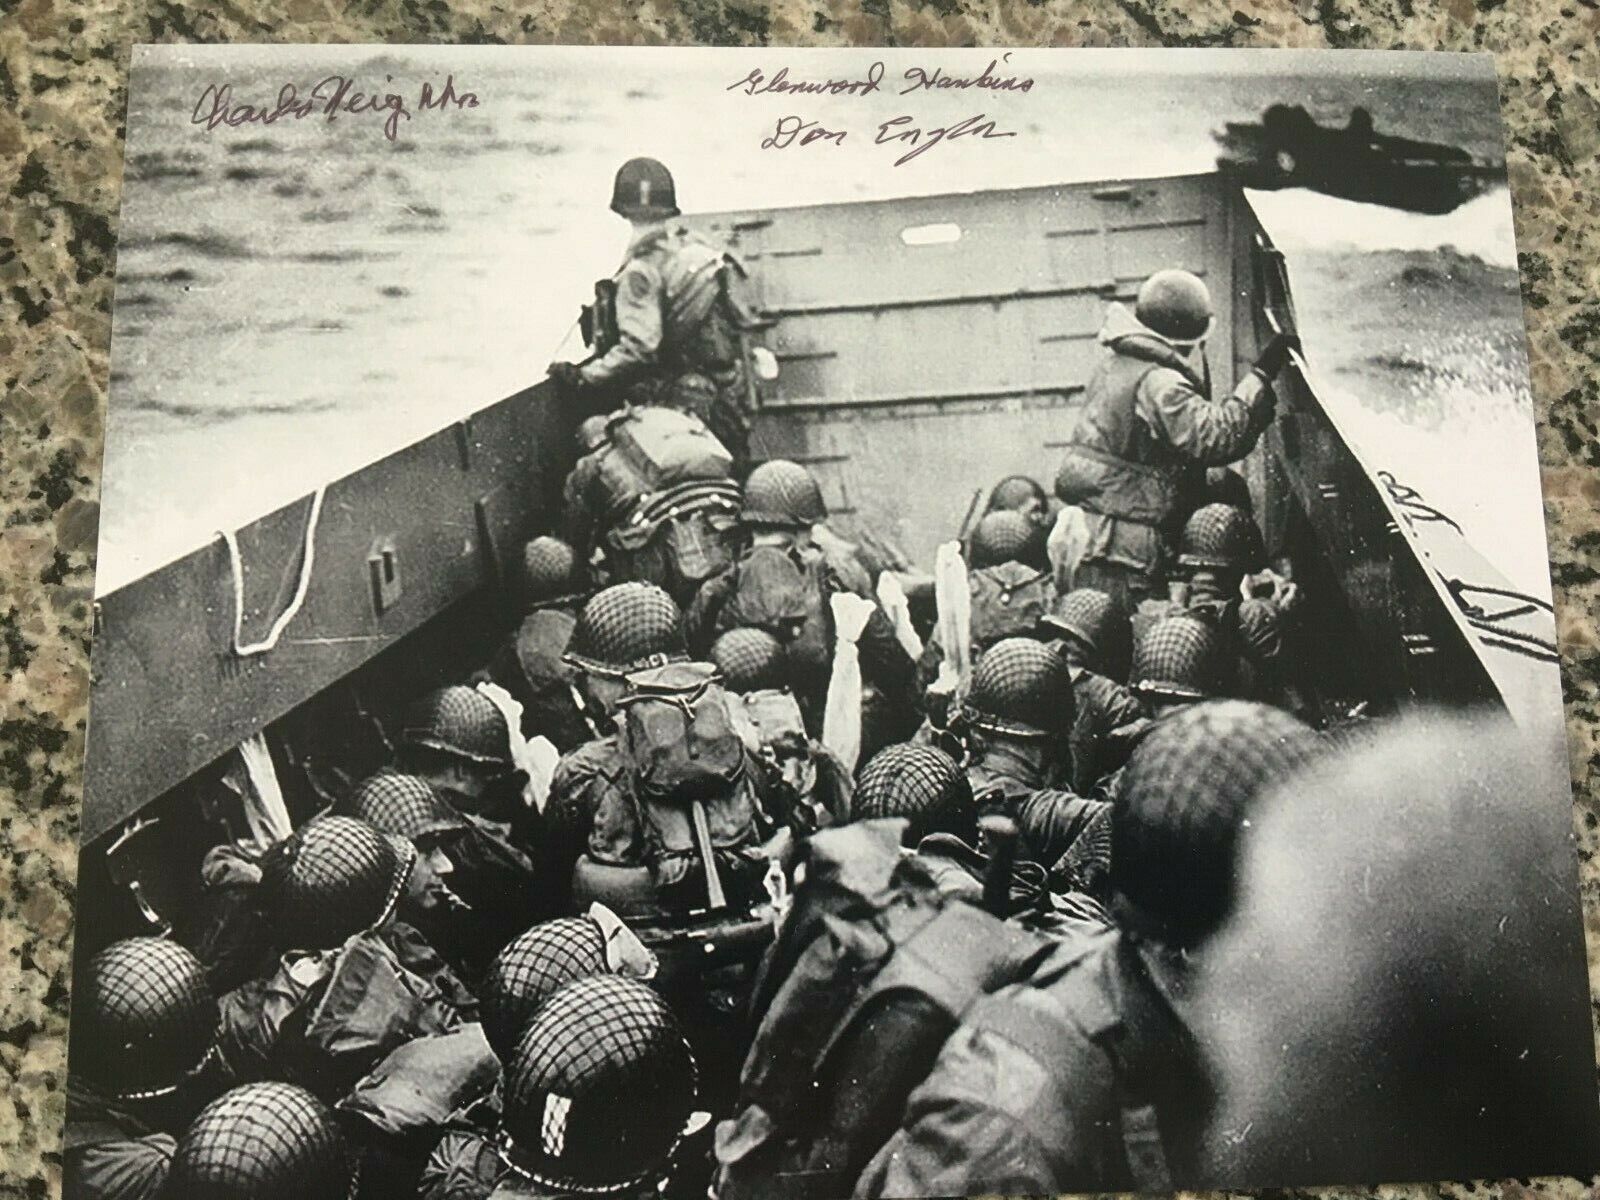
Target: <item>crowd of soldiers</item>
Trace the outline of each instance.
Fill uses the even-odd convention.
[[[1271,422],[1279,344],[1228,398],[1208,396],[1201,354],[1211,315],[1203,283],[1178,271],[1151,277],[1132,311],[1114,306],[1055,498],[1027,477],[997,481],[984,514],[922,576],[881,540],[832,528],[818,481],[795,461],[749,463],[738,339],[718,332],[720,258],[664,227],[676,210],[666,170],[645,160],[619,173],[616,205],[639,229],[616,289],[620,338],[585,365],[552,370],[576,414],[605,408],[627,371],[644,371],[645,391],[582,422],[563,523],[526,544],[518,586],[523,615],[490,660],[404,708],[393,761],[277,842],[217,846],[205,857],[203,904],[173,937],[124,938],[97,952],[79,972],[65,1164],[69,1199],[604,1196],[863,1197],[1156,1189],[1225,1179],[1240,1158],[1270,1174],[1315,1160],[1300,1141],[1273,1159],[1283,1061],[1257,1045],[1248,1088],[1219,1089],[1208,1049],[1223,1042],[1213,1003],[1311,932],[1278,928],[1242,901],[1252,845],[1278,856],[1253,870],[1272,887],[1341,868],[1341,852],[1316,821],[1274,841],[1276,811],[1371,814],[1359,776],[1388,733],[1330,736],[1306,720],[1292,664],[1298,596],[1290,563],[1269,561],[1239,476],[1226,472]],[[1417,787],[1469,807],[1484,781],[1467,727],[1448,727],[1461,751]],[[1372,979],[1452,938],[1453,904],[1419,915],[1422,945],[1368,956]],[[1362,846],[1366,876],[1393,882],[1406,838]]]

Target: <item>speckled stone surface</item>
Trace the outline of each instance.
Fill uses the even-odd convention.
[[[1600,11],[1593,0],[1453,0],[1435,5],[1405,0],[1100,0],[1096,3],[790,0],[766,6],[751,0],[536,0],[525,4],[430,0],[143,0],[0,0],[0,174],[11,190],[0,222],[0,361],[5,365],[0,440],[0,1079],[0,1196],[46,1196],[58,1193],[77,820],[87,699],[91,593],[129,46],[140,41],[429,41],[796,44],[1323,47],[1490,50],[1497,53],[1521,259],[1561,639],[1593,979],[1600,960],[1600,795],[1600,520],[1600,373]],[[1495,1184],[1487,1193],[1523,1200],[1530,1190],[1574,1196],[1600,1189],[1574,1179]],[[1483,1187],[1383,1189],[1385,1195],[1486,1194]]]

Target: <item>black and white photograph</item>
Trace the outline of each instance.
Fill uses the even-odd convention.
[[[1496,76],[1490,56],[1418,52],[167,45],[134,49],[117,264],[73,976],[63,1200],[472,1200],[572,1196],[826,1200],[1408,1183],[1600,1172],[1600,1112],[1544,513]]]

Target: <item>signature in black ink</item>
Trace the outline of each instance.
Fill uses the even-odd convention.
[[[769,78],[759,68],[751,70],[745,78],[727,86],[724,90],[743,90],[744,94],[752,96],[773,93],[852,95],[866,95],[878,91],[885,67],[881,61],[873,62],[863,79],[833,79],[806,81],[795,81],[788,78],[787,67],[781,67],[775,75]]]
[[[283,84],[273,105],[256,105],[233,99],[231,84],[209,84],[201,92],[191,116],[191,123],[210,131],[222,126],[234,128],[250,124],[271,125],[281,120],[298,120],[321,113],[331,122],[342,114],[385,113],[382,129],[387,140],[395,141],[401,120],[410,121],[412,112],[398,92],[366,93],[356,88],[354,79],[334,74],[319,81],[303,96],[294,83]],[[431,82],[423,82],[416,103],[417,111],[477,108],[480,100],[474,92],[456,90],[452,74],[436,93]]]
[[[792,80],[785,65],[770,77],[757,67],[744,77],[725,87],[724,91],[739,91],[748,96],[771,94],[792,94],[865,96],[879,91],[885,68],[882,61],[875,61],[861,79],[833,78],[810,80]],[[930,70],[914,65],[903,72],[904,85],[897,94],[904,95],[919,91],[977,88],[983,90],[1028,93],[1035,84],[1032,77],[996,73],[1008,68],[1012,53],[1008,52],[992,60],[975,76],[951,76],[937,65]]]
[[[896,146],[906,151],[893,161],[895,166],[903,165],[943,142],[968,137],[986,140],[1015,137],[1017,132],[999,129],[995,121],[980,112],[947,126],[926,128],[913,124],[914,118],[908,115],[894,117],[880,123],[872,144]],[[762,140],[760,148],[783,150],[797,144],[802,147],[819,142],[835,146],[844,145],[850,131],[827,129],[814,120],[807,120],[795,115],[786,115],[778,119],[773,133]]]

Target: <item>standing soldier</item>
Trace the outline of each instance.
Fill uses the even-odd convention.
[[[583,364],[559,362],[550,365],[550,377],[592,399],[585,407],[615,407],[620,400],[664,405],[697,414],[734,456],[736,466],[748,462],[748,379],[739,335],[752,324],[733,293],[734,280],[745,273],[733,256],[669,221],[679,215],[673,178],[665,165],[649,157],[626,161],[616,174],[610,209],[631,223],[632,233],[625,261],[613,279],[596,286],[596,305],[588,311],[584,329],[596,353]]]
[[[1185,270],[1163,270],[1149,277],[1139,289],[1133,314],[1120,304],[1111,305],[1098,339],[1105,355],[1087,385],[1084,406],[1056,481],[1056,495],[1079,512],[1065,519],[1076,526],[1064,564],[1063,590],[1086,586],[1103,590],[1128,610],[1160,589],[1176,526],[1199,501],[1207,467],[1227,465],[1248,453],[1273,419],[1274,399],[1269,384],[1286,361],[1292,340],[1275,338],[1230,396],[1213,402],[1203,348],[1213,323],[1212,301],[1204,282]]]

